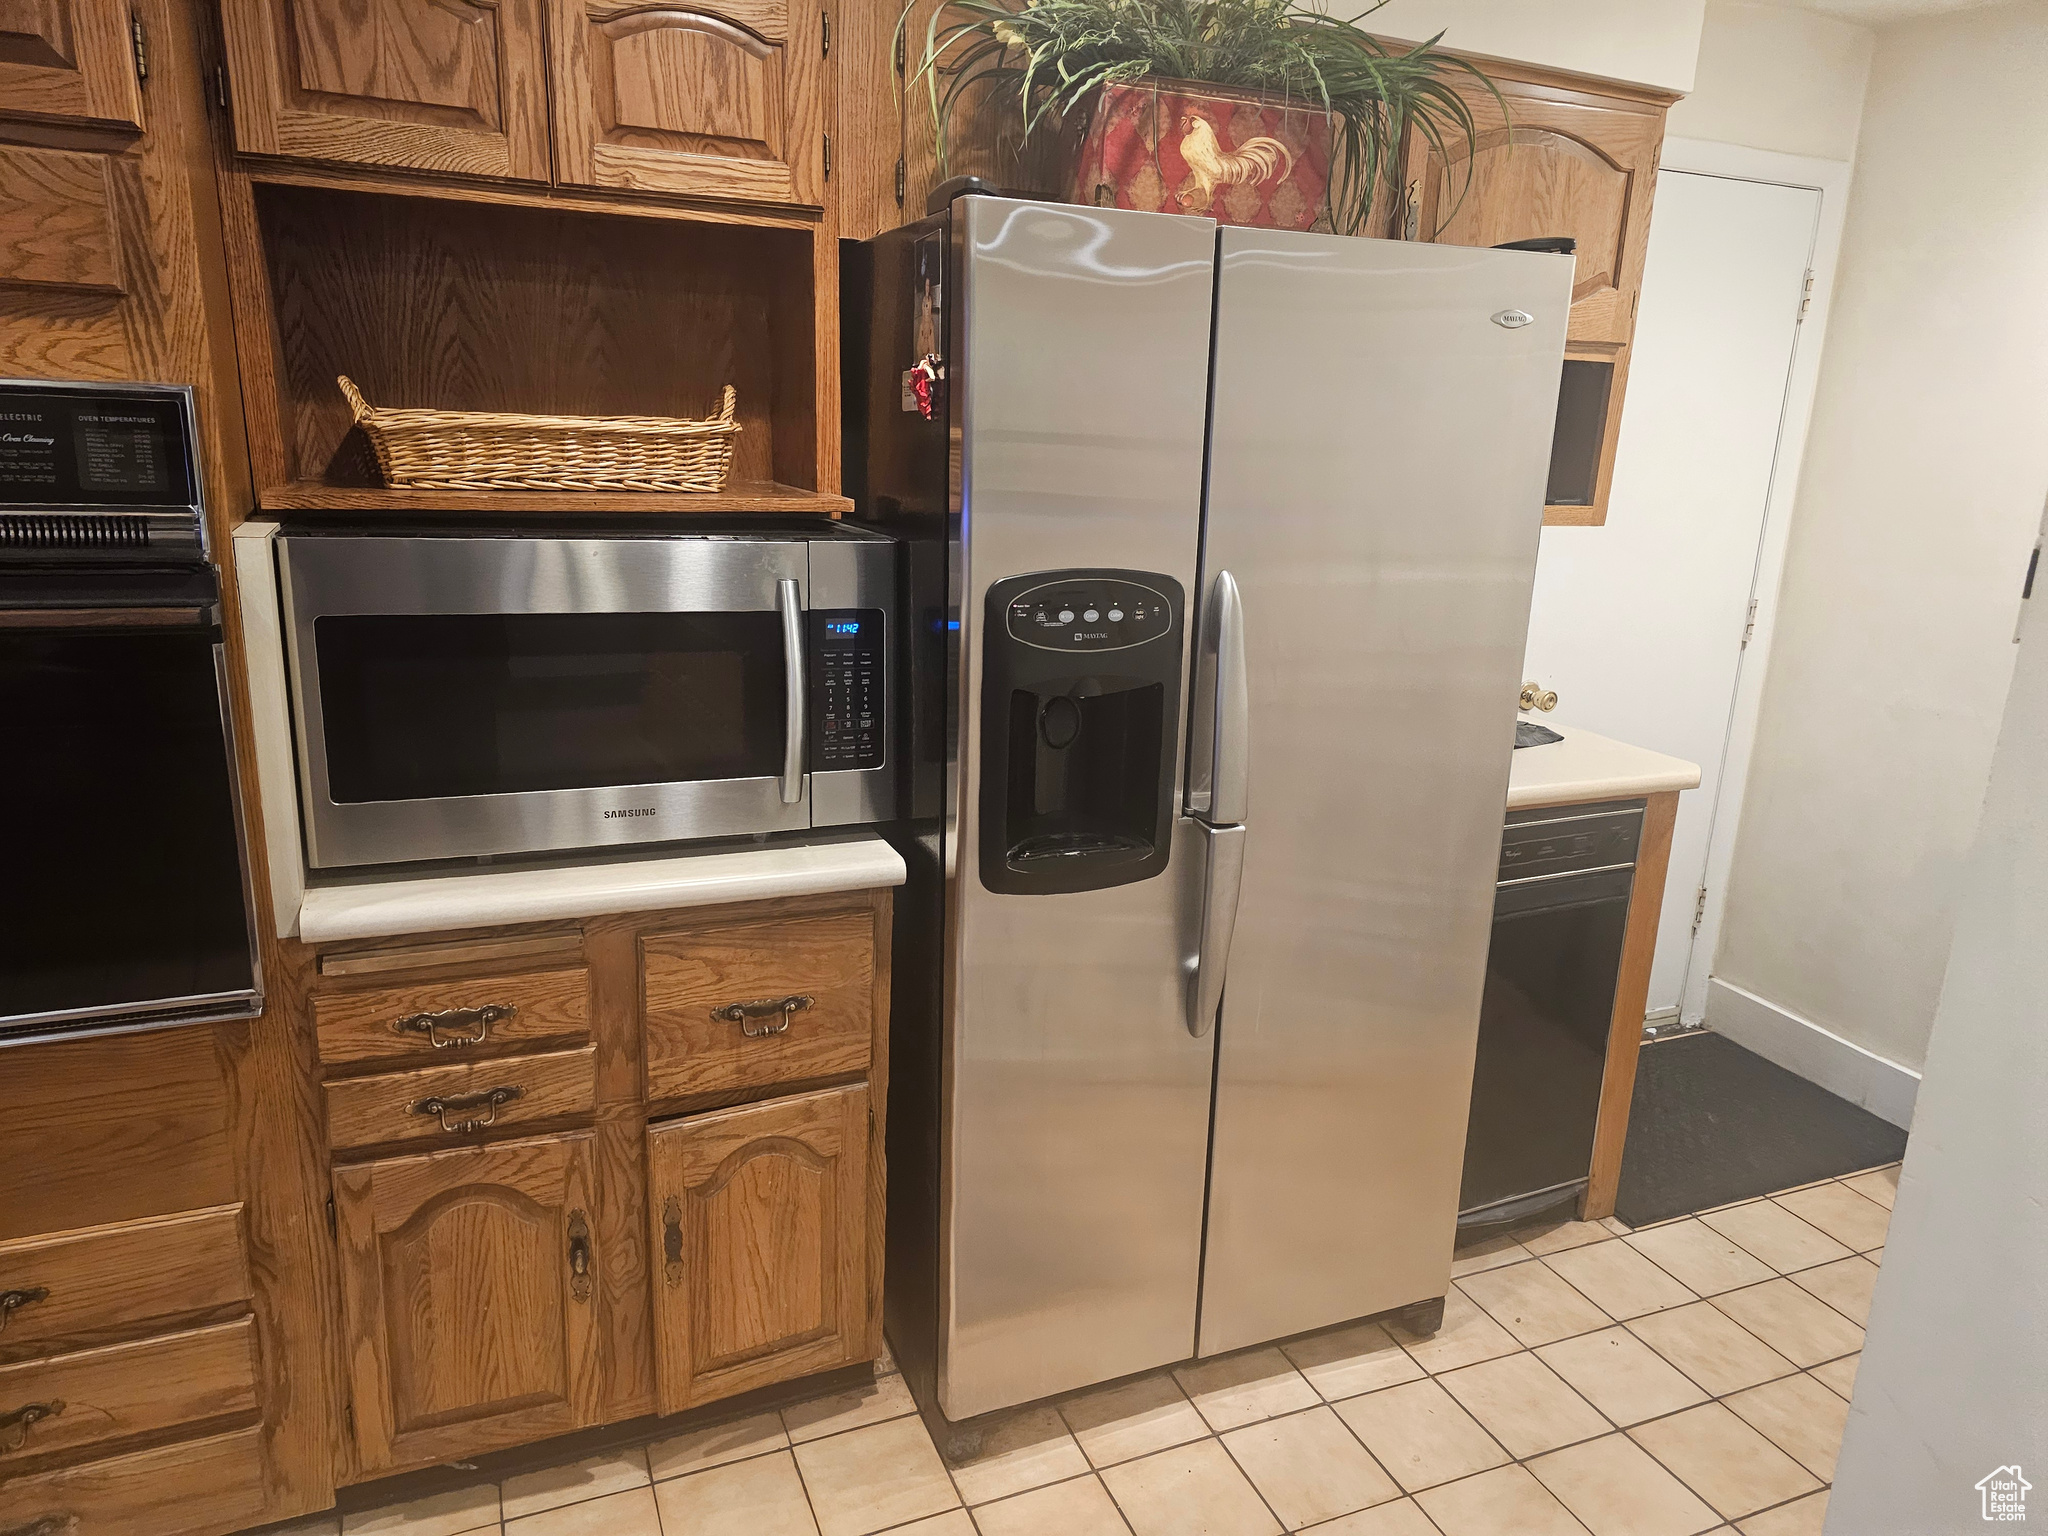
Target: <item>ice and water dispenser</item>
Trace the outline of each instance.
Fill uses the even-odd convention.
[[[1164,871],[1168,858],[1182,661],[1183,588],[1169,576],[1130,570],[1078,569],[1020,576],[995,583],[988,591],[983,668],[980,868],[984,885],[998,893],[1045,894],[1091,890],[1139,881]]]

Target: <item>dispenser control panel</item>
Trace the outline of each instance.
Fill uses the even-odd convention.
[[[876,768],[885,761],[885,711],[884,615],[880,609],[812,610],[809,615],[812,679],[810,696],[811,770],[824,771]]]
[[[1006,605],[1007,630],[1013,639],[1039,649],[1084,653],[1123,649],[1169,635],[1173,625],[1173,606],[1162,592],[1125,579],[1083,577],[1047,583],[1015,594]]]

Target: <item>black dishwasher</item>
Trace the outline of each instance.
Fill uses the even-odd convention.
[[[1460,1198],[1460,1228],[1478,1228],[1517,1221],[1575,1198],[1587,1183],[1611,1021],[1645,802],[1639,800],[1511,812],[1504,830]]]

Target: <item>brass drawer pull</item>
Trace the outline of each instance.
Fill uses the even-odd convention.
[[[760,1038],[788,1031],[794,1012],[810,1009],[815,1004],[812,996],[792,995],[778,999],[760,999],[726,1005],[710,1010],[713,1020],[739,1023],[747,1038]],[[777,1019],[757,1029],[751,1026],[754,1020]]]
[[[517,1011],[516,1005],[489,1003],[478,1006],[410,1014],[395,1020],[391,1027],[395,1034],[425,1036],[435,1048],[470,1045],[487,1041],[491,1025],[513,1017]]]
[[[4,1332],[11,1315],[17,1310],[46,1299],[49,1293],[46,1287],[30,1287],[0,1291],[0,1332]]]
[[[437,1116],[442,1129],[450,1133],[469,1133],[492,1125],[499,1107],[523,1096],[523,1089],[516,1086],[502,1086],[473,1093],[422,1099],[411,1106],[412,1114]]]
[[[0,1413],[0,1455],[20,1451],[26,1442],[29,1429],[40,1420],[62,1414],[67,1406],[61,1399],[46,1402],[30,1403],[6,1413]]]

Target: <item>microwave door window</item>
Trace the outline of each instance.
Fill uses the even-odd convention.
[[[780,618],[773,612],[453,615],[330,615],[314,623],[320,702],[330,798],[337,803],[409,800],[775,776],[783,763],[785,689]]]

